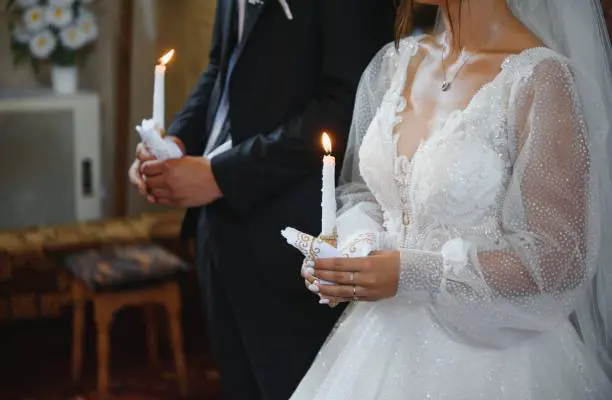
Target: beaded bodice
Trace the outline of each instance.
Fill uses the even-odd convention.
[[[395,74],[362,144],[360,151],[360,170],[365,181],[383,209],[385,229],[395,238],[398,247],[437,250],[452,237],[466,234],[494,238],[501,234],[497,221],[502,206],[516,151],[512,126],[507,123],[508,98],[513,82],[529,74],[538,61],[552,56],[553,52],[544,48],[534,48],[506,59],[499,74],[477,92],[465,109],[454,111],[437,125],[426,140],[422,142],[411,159],[399,154],[394,127],[401,122],[399,115],[407,105],[402,93],[405,85],[406,70],[419,45],[418,39],[410,38],[402,42],[399,54],[391,48],[386,56],[395,58]]]

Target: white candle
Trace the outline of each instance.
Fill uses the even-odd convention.
[[[172,58],[174,54],[174,50],[171,50],[160,58],[158,63],[155,68],[154,92],[153,95],[153,120],[157,128],[161,130],[165,130],[165,81],[166,65]]]
[[[155,70],[154,92],[153,101],[153,120],[155,124],[158,129],[165,129],[165,77],[166,67],[163,65],[156,65]]]
[[[332,149],[331,142],[328,134],[324,132],[322,138],[323,146],[327,154],[323,157],[322,184],[322,225],[321,236],[332,236],[335,234],[336,220],[336,211],[335,180],[335,158],[330,154]]]

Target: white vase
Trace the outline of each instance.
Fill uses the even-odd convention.
[[[78,71],[77,67],[69,67],[57,66],[53,65],[51,72],[51,76],[52,86],[54,91],[59,94],[72,94],[76,93],[78,85]]]

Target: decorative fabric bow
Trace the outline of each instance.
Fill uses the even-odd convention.
[[[308,261],[316,261],[317,259],[351,257],[364,257],[370,254],[374,247],[374,243],[371,239],[370,235],[356,235],[354,239],[348,245],[341,249],[337,249],[320,239],[300,231],[294,228],[288,227],[281,231],[281,235],[286,239],[287,243],[294,247],[302,253]],[[320,280],[320,284],[329,285],[334,283]]]
[[[160,160],[177,159],[182,157],[183,153],[176,143],[168,138],[163,138],[154,121],[150,119],[145,119],[136,129],[140,136],[142,142],[150,153],[157,159]]]
[[[288,19],[290,20],[294,19],[289,5],[287,0],[278,0],[279,3]],[[248,0],[249,3],[255,5],[262,5],[264,4],[264,0]]]

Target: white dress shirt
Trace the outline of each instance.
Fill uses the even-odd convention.
[[[223,94],[219,108],[216,113],[215,118],[204,153],[209,159],[232,148],[232,142],[231,137],[218,147],[214,148],[214,146],[223,128],[224,123],[228,117],[229,103],[228,88],[227,86],[224,94]],[[241,42],[243,34],[246,8],[246,0],[232,0],[238,2],[238,41],[236,46]],[[227,75],[227,79],[230,79],[231,73]]]

